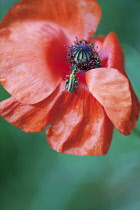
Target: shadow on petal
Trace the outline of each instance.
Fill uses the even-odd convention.
[[[61,96],[57,104],[57,110],[51,118],[51,121],[52,127],[48,128],[46,133],[48,141],[51,147],[55,150],[59,152],[63,152],[68,154],[79,155],[105,155],[108,151],[111,141],[113,129],[113,126],[106,114],[103,107],[99,103],[88,91],[87,89],[78,89],[77,92],[79,93],[66,93]]]
[[[87,72],[86,75],[86,79],[87,85],[90,91],[95,98],[103,105],[108,116],[114,125],[118,130],[120,132],[125,135],[129,135],[133,127],[131,121],[133,117],[131,116],[133,115],[135,120],[137,118],[139,109],[138,102],[135,95],[133,93],[133,99],[131,92],[132,90],[128,80],[127,77],[120,73],[119,70],[111,68],[97,68],[99,69],[94,69]],[[135,106],[134,104],[135,101]]]
[[[66,72],[69,68],[66,57],[66,50],[63,44],[68,44],[70,40],[67,37],[62,29],[57,26],[52,24],[48,24],[42,21],[28,21],[20,23],[15,23],[10,27],[11,33],[8,38],[2,37],[0,45],[0,54],[1,58],[0,67],[0,72],[1,78],[6,78],[6,82],[3,83],[4,88],[14,97],[22,103],[30,104],[34,104],[39,102],[43,100],[49,96],[55,89],[60,83],[62,79],[66,74]]]

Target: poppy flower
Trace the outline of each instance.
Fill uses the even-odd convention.
[[[139,108],[139,103],[127,76],[124,69],[124,61],[122,49],[115,33],[111,32],[106,36],[92,37],[96,30],[101,18],[101,10],[99,4],[94,0],[66,0],[62,1],[56,0],[22,0],[11,8],[0,24],[0,69],[1,83],[6,90],[11,94],[10,98],[5,100],[0,103],[0,110],[1,116],[14,125],[26,132],[40,132],[49,124],[51,124],[46,133],[49,145],[58,152],[77,155],[105,155],[108,151],[111,142],[114,125],[121,134],[129,135],[136,124],[138,118]]]

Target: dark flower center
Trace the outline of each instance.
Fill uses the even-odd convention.
[[[80,44],[73,47],[73,55],[74,61],[78,64],[82,64],[87,63],[91,60],[93,56],[93,52],[91,48],[92,47],[87,46],[89,45],[82,44]]]
[[[76,41],[73,43],[76,44],[71,46],[67,46],[67,57],[69,61],[69,63],[71,70],[76,69],[76,71],[80,73],[81,72],[85,72],[91,69],[95,68],[99,68],[101,67],[101,63],[100,58],[98,53],[95,49],[94,47],[94,43],[91,43],[83,39],[84,40],[78,40],[76,37]]]

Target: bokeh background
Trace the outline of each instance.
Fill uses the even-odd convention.
[[[115,130],[112,144],[109,153],[104,157],[89,156],[81,157],[57,153],[48,147],[45,137],[45,132],[31,134],[27,134],[14,127],[1,118],[0,121],[0,209],[5,210],[86,210],[140,210],[140,120],[137,126],[133,131],[131,136],[126,137],[120,134]],[[102,8],[103,16],[101,23],[96,34],[106,34],[112,31],[116,32],[124,49],[126,60],[126,70],[137,94],[140,100],[140,0],[98,0]],[[18,0],[0,0],[0,18],[1,20],[8,10]],[[9,96],[0,86],[0,99],[3,100]]]

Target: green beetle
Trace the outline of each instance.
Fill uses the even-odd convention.
[[[66,80],[65,88],[68,92],[72,93],[70,92],[74,92],[72,91],[78,87],[78,79],[77,81],[78,77],[76,75],[77,70],[76,67],[71,71],[73,72],[69,75],[67,75],[65,76],[70,78]]]

